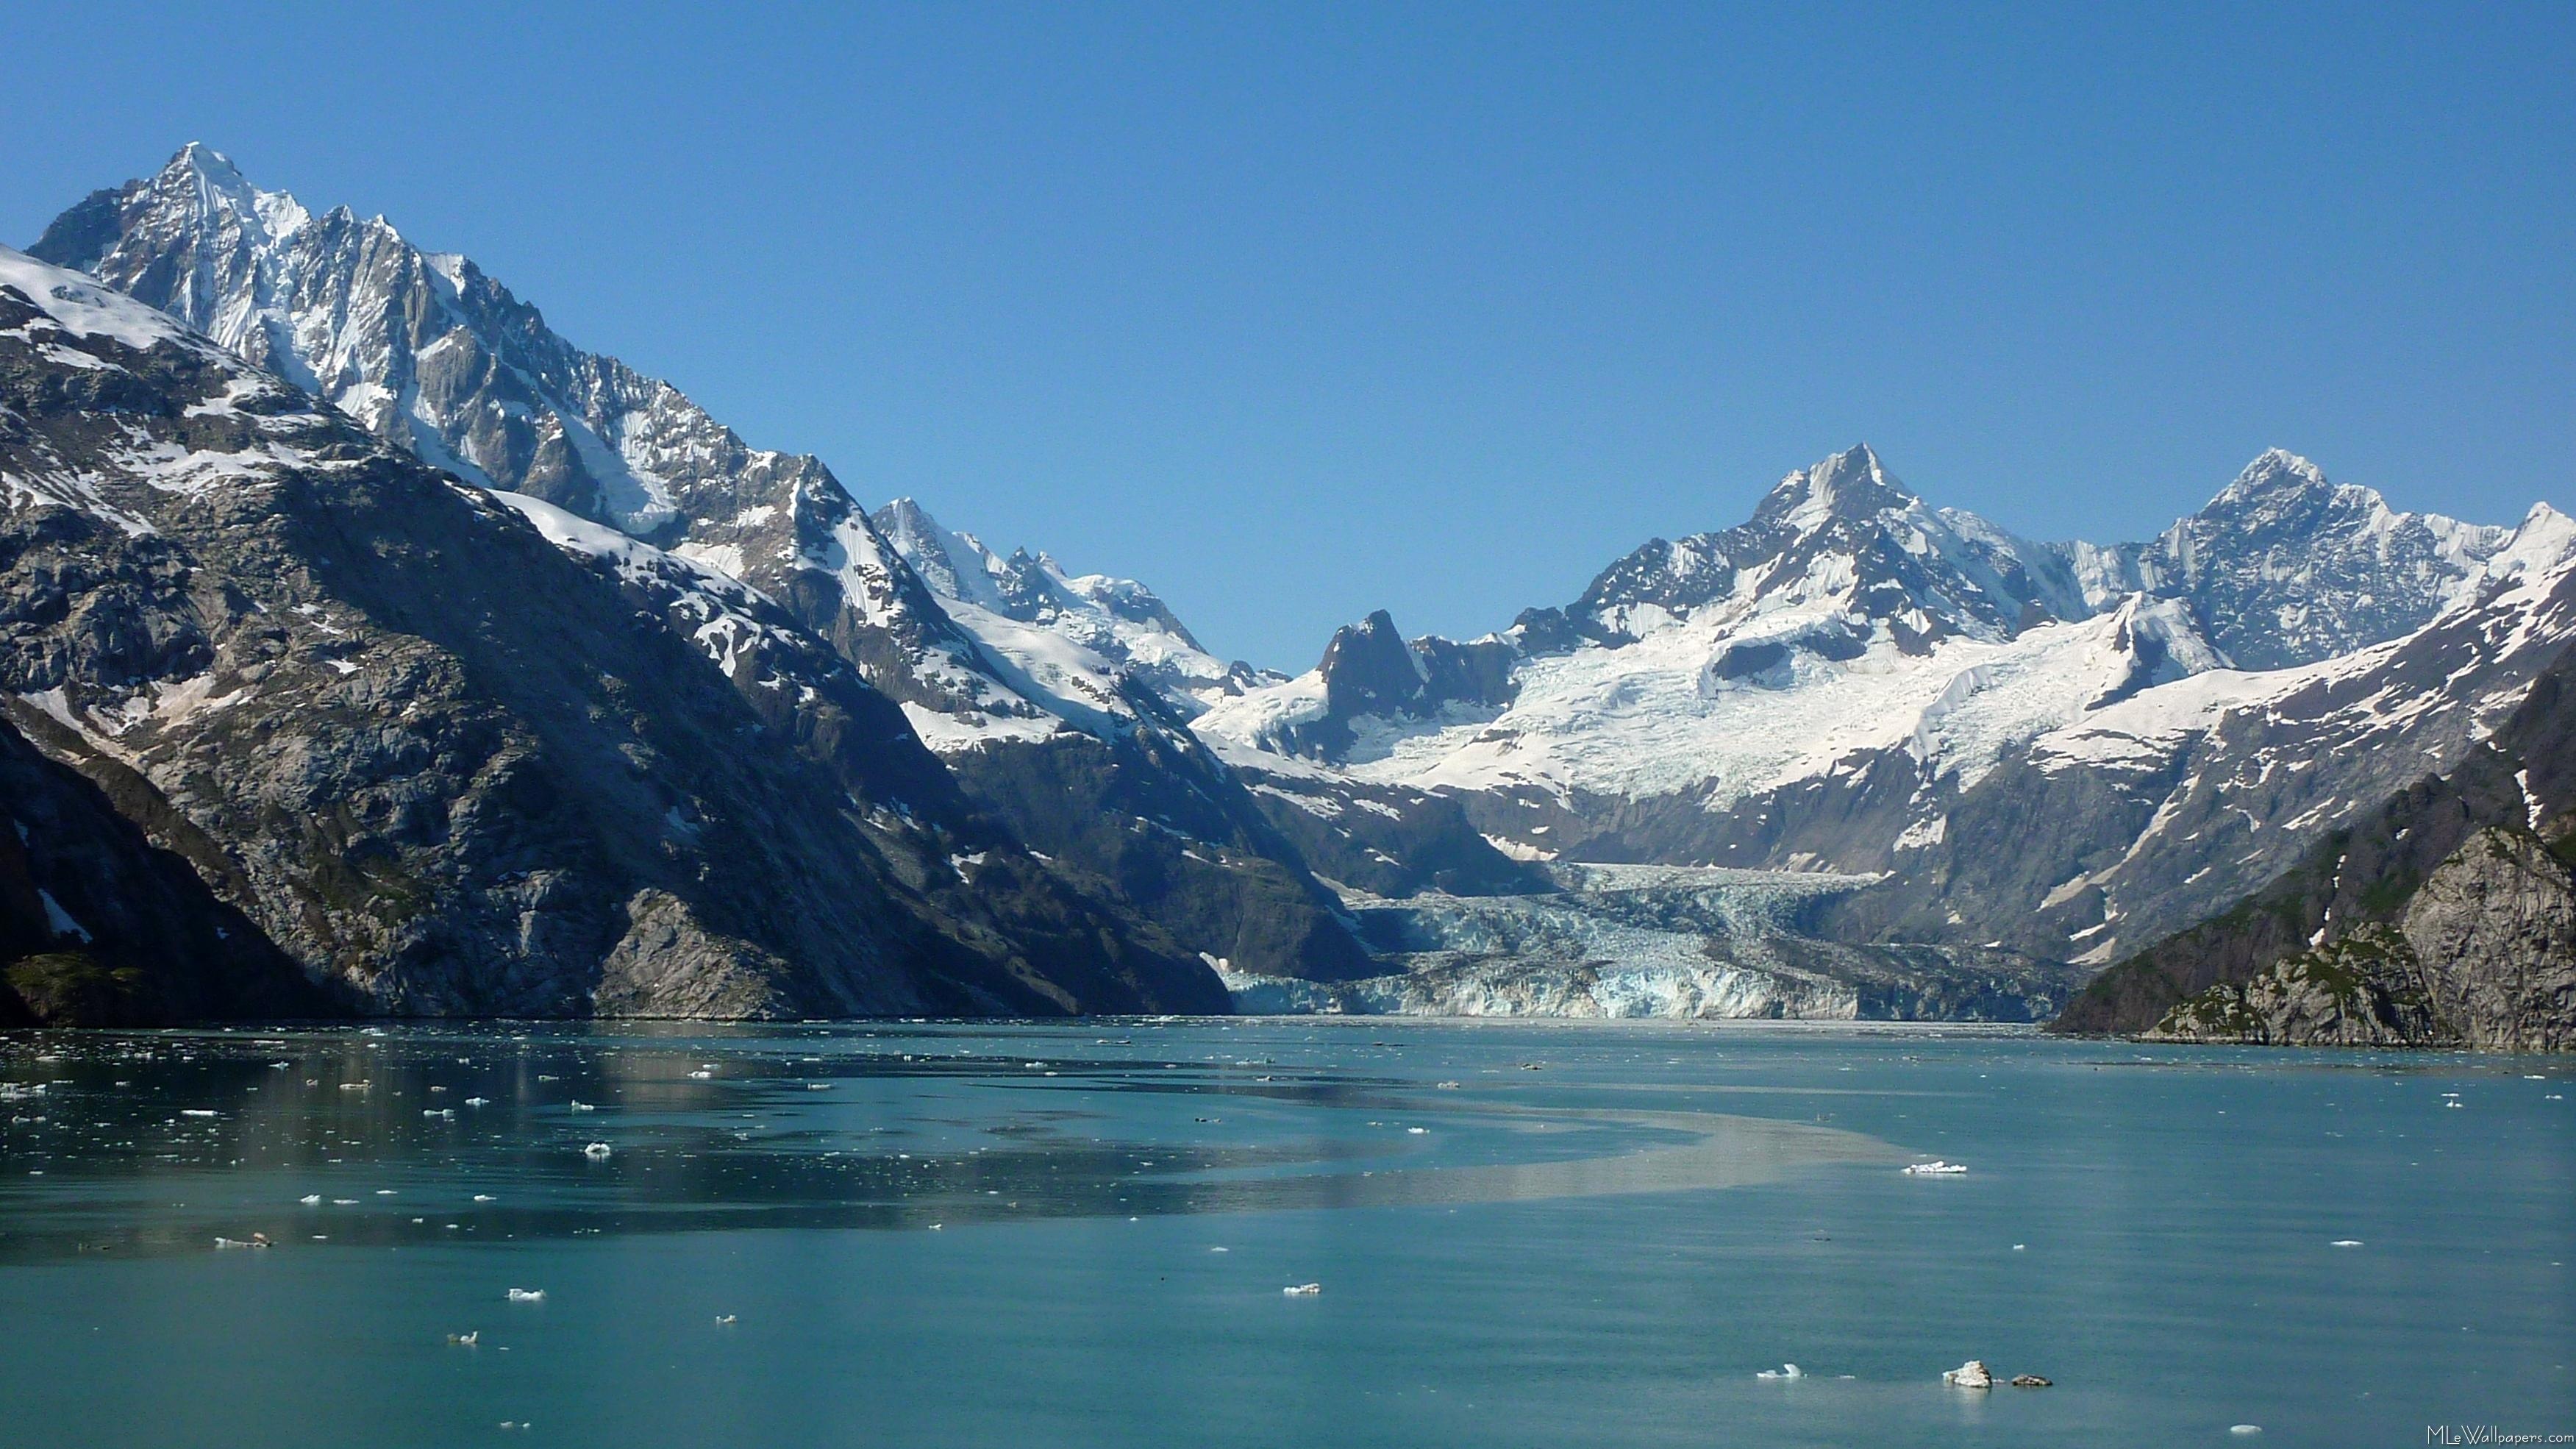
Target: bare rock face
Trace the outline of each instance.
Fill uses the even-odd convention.
[[[2174,1007],[2145,1037],[2155,1040],[2276,1045],[2399,1046],[2443,1041],[2408,943],[2388,926],[2371,926],[2344,939],[2284,960],[2242,983],[2220,984]]]
[[[2288,1045],[2457,1045],[2485,1051],[2559,1051],[2576,1046],[2576,881],[2562,862],[2528,832],[2493,826],[2476,832],[2424,880],[2395,924],[2373,923],[2277,963],[2242,982],[2223,982],[2174,1006],[2147,1035],[2150,1039]]]
[[[2482,1051],[2555,1051],[2576,1048],[2576,886],[2566,865],[2528,833],[2489,828],[2477,834],[2426,881],[2409,905],[2400,928],[2420,968],[2429,1001],[2444,1033]]]
[[[603,1016],[739,1019],[778,1019],[795,1015],[795,1004],[777,985],[792,974],[785,962],[753,943],[710,933],[700,924],[686,902],[664,891],[647,887],[627,902],[628,930],[604,958],[594,1000],[597,1013]]]

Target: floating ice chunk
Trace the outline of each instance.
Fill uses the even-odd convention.
[[[2239,1436],[2251,1436],[2260,1435],[2263,1431],[2259,1425],[2249,1424],[2237,1424],[2230,1427],[2229,1434]]]
[[[547,1297],[543,1289],[525,1289],[517,1287],[511,1287],[506,1290],[506,1300],[513,1303],[530,1303],[541,1302]]]
[[[1283,1288],[1283,1294],[1287,1296],[1318,1296],[1322,1290],[1319,1283],[1307,1283],[1300,1285],[1294,1285]]]
[[[479,1193],[473,1195],[472,1200],[477,1203],[488,1203],[496,1200],[493,1195]]]
[[[601,1142],[593,1142],[586,1145],[583,1150],[586,1157],[595,1160],[602,1160],[611,1156],[613,1150],[609,1143]]]
[[[1804,1371],[1793,1363],[1784,1363],[1780,1369],[1767,1369],[1758,1371],[1756,1377],[1760,1379],[1777,1380],[1793,1380],[1805,1377]]]
[[[2364,1245],[2363,1240],[2345,1239],[2332,1241],[2331,1246],[2338,1248],[2357,1248]]]
[[[219,1115],[215,1110],[207,1109],[182,1109],[180,1115],[184,1117],[197,1118],[213,1118]]]
[[[1944,1382],[1956,1387],[1974,1389],[1990,1389],[1993,1385],[1993,1377],[1983,1361],[1970,1359],[1959,1368],[1943,1372],[1942,1377]]]
[[[307,1206],[320,1205],[323,1200],[320,1194],[306,1194],[298,1200],[301,1204]]]
[[[1902,1169],[1905,1175],[1943,1176],[1964,1174],[1969,1169],[1963,1164],[1952,1164],[1942,1160],[1935,1160],[1928,1162],[1911,1164]]]

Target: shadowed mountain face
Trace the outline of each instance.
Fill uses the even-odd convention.
[[[818,459],[751,448],[671,386],[566,342],[530,307],[461,256],[420,251],[381,218],[311,212],[287,195],[253,188],[223,156],[192,144],[153,177],[96,193],[60,217],[34,249],[42,258],[95,273],[327,400],[376,438],[478,485],[608,530],[757,592],[784,628],[821,643],[902,708],[907,726],[936,750],[975,809],[1048,860],[1066,888],[1193,953],[1258,962],[1264,969],[1329,975],[1365,969],[1365,951],[1296,852],[1224,770],[1190,767],[1183,685],[1255,676],[1208,660],[1156,600],[1125,580],[1070,577],[1028,557],[974,599],[935,590]],[[1059,638],[1081,627],[1103,651],[1011,648],[1020,637]]]
[[[1119,930],[971,813],[889,703],[849,672],[763,650],[726,632],[762,622],[744,599],[729,624],[663,592],[653,549],[611,562],[562,550],[519,513],[412,460],[168,318],[79,276],[0,250],[0,462],[14,493],[0,529],[0,679],[16,734],[96,787],[86,798],[55,770],[57,819],[103,797],[147,850],[98,820],[58,832],[19,814],[38,889],[83,849],[161,892],[176,931],[218,932],[242,979],[209,988],[205,946],[159,961],[106,903],[56,895],[41,956],[89,946],[103,970],[142,969],[104,1011],[68,987],[44,1013],[124,1019],[251,1009],[282,959],[307,997],[397,1014],[738,1016],[1209,1007],[1208,973],[1164,938]],[[1019,887],[977,893],[957,880],[997,855]],[[182,860],[211,903],[170,872]]]

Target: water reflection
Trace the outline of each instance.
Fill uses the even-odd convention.
[[[1741,1186],[1816,1164],[1897,1160],[1884,1142],[1819,1125],[1711,1113],[1535,1103],[1534,1063],[1486,1062],[1455,1083],[1351,1065],[1361,1042],[1242,1041],[1236,1051],[1167,1052],[1157,1023],[1131,1023],[1102,1036],[1078,1027],[915,1024],[855,1028],[681,1029],[627,1035],[581,1029],[390,1028],[272,1033],[12,1034],[0,1051],[0,1260],[207,1250],[217,1236],[292,1244],[384,1245],[743,1227],[951,1228],[1034,1218],[1449,1204]],[[1213,1033],[1203,1024],[1166,1040],[1203,1048]]]

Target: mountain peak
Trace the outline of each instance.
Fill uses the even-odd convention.
[[[2303,492],[2333,487],[2320,468],[2308,458],[2274,446],[2265,450],[2249,463],[2232,482],[2212,500],[2212,505],[2249,502],[2270,495],[2288,492]]]
[[[148,191],[178,203],[187,213],[209,219],[225,215],[274,239],[282,239],[302,227],[310,216],[291,194],[263,191],[250,184],[229,157],[200,141],[191,141],[181,148],[146,187]]]
[[[1803,531],[1832,519],[1861,518],[1914,502],[1916,496],[1886,470],[1872,448],[1865,441],[1784,477],[1756,508],[1755,521],[1783,523]]]
[[[219,183],[245,184],[237,168],[229,158],[201,141],[191,140],[182,147],[165,167],[165,171],[184,171]]]

